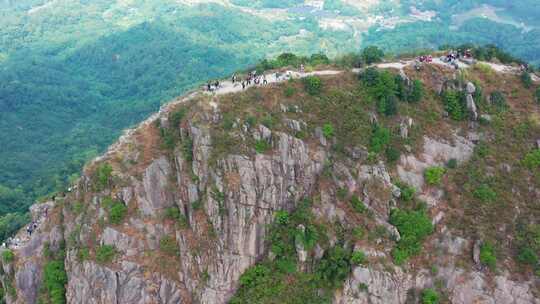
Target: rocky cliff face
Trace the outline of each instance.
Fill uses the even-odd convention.
[[[347,241],[345,246],[351,250],[365,252],[370,263],[352,267],[350,275],[335,292],[334,303],[416,303],[423,288],[438,288],[446,291],[450,303],[537,303],[535,282],[529,277],[516,277],[504,267],[495,274],[473,262],[474,239],[461,235],[447,226],[448,196],[444,189],[426,184],[424,172],[427,168],[445,165],[453,159],[460,166],[470,161],[481,134],[476,126],[465,130],[447,123],[448,132],[423,132],[416,128],[417,118],[405,117],[397,122],[397,132],[403,139],[412,138],[398,160],[390,163],[378,160],[361,145],[355,145],[336,152],[337,139],[317,126],[299,107],[291,109],[290,100],[249,95],[246,113],[261,106],[273,109],[272,116],[282,116],[279,124],[259,123],[235,118],[235,103],[245,106],[246,95],[209,96],[204,94],[192,94],[174,102],[135,129],[128,132],[102,157],[89,164],[77,184],[65,196],[33,207],[32,213],[39,227],[28,239],[22,231],[19,246],[11,246],[15,259],[3,263],[2,280],[8,303],[36,303],[44,287],[42,270],[47,260],[46,251],[65,251],[65,269],[67,274],[66,297],[68,303],[226,303],[238,289],[240,276],[249,268],[269,255],[268,230],[278,210],[293,211],[304,197],[317,198],[311,210],[318,221],[350,230],[359,225],[359,219],[343,197],[360,196],[370,216],[365,219],[368,229],[383,227],[389,237],[375,236],[371,240]],[[417,197],[426,202],[435,225],[435,233],[424,244],[426,254],[406,265],[393,266],[391,251],[400,234],[389,222],[390,211],[400,205],[403,188],[400,182],[414,187]],[[319,260],[328,248],[322,245],[308,250],[298,243],[296,247],[300,263]],[[338,233],[328,231],[329,245],[337,243]],[[329,83],[335,80],[336,75],[324,80]],[[347,82],[354,77],[347,74]]]

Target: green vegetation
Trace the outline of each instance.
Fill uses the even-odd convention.
[[[339,12],[340,15],[347,16],[357,16],[361,14],[361,12],[355,7],[348,4],[341,0],[328,0],[324,1],[324,10],[326,10],[335,12]]]
[[[109,263],[113,261],[117,254],[117,252],[116,248],[112,245],[102,245],[96,248],[95,258],[97,263],[104,264]]]
[[[109,213],[110,222],[113,224],[119,224],[124,220],[125,216],[127,213],[127,208],[123,203],[119,202],[115,202],[110,209],[110,215]]]
[[[382,98],[378,99],[377,108],[379,112],[379,113],[383,114],[387,116],[391,116],[397,114],[397,99],[395,96],[391,95],[390,96],[380,97]]]
[[[14,284],[13,280],[6,280],[4,283],[5,286],[4,286],[7,292],[12,299],[17,299],[17,291],[15,287],[14,288]]]
[[[80,248],[77,253],[77,257],[80,263],[81,262],[82,262],[89,259],[90,255],[90,252],[88,248]]]
[[[474,68],[478,70],[487,76],[492,76],[494,73],[494,71],[490,65],[485,63],[476,63],[474,66]]]
[[[322,129],[323,135],[327,138],[332,138],[334,135],[334,128],[332,124],[331,123],[327,123],[326,125],[325,123]]]
[[[357,265],[361,265],[366,263],[366,257],[363,251],[354,251],[352,255],[350,260],[352,264]]]
[[[256,68],[259,73],[269,70],[276,69],[284,67],[293,67],[297,68],[301,65],[315,66],[323,64],[328,64],[331,62],[325,54],[314,54],[309,57],[302,56],[298,56],[292,53],[282,53],[274,60],[264,59],[258,64]]]
[[[181,108],[177,110],[172,112],[169,116],[169,121],[172,128],[175,129],[179,128],[180,125],[182,121],[187,114],[188,110],[189,109],[185,107],[181,107]]]
[[[319,77],[315,76],[309,76],[302,79],[302,82],[307,93],[313,96],[315,96],[320,95],[323,86],[322,81]]]
[[[362,50],[361,56],[365,63],[369,65],[375,63],[380,62],[384,56],[384,52],[382,50],[375,46],[369,46]]]
[[[424,96],[425,92],[424,85],[421,80],[415,80],[413,81],[412,90],[408,97],[408,101],[411,102],[415,103],[421,101]]]
[[[2,261],[5,263],[10,263],[15,260],[15,255],[12,250],[7,249],[6,250],[2,252]]]
[[[363,213],[366,212],[367,209],[365,205],[357,196],[353,196],[350,201],[351,204],[354,210],[359,213]]]
[[[457,159],[453,158],[449,160],[446,165],[448,167],[446,168],[452,169],[456,169],[458,165]]]
[[[199,199],[200,200],[197,200],[191,203],[191,206],[194,211],[202,210],[204,205],[203,206],[203,202]]]
[[[113,200],[110,196],[105,196],[107,197],[103,197],[101,201],[101,206],[106,209],[110,209],[117,201]]]
[[[422,244],[426,237],[432,233],[434,228],[429,217],[424,209],[414,210],[409,211],[407,210],[393,209],[390,215],[390,223],[397,228],[401,236],[401,238],[392,252],[395,264],[400,265],[407,261],[411,257],[420,253],[422,248]]]
[[[67,275],[64,266],[64,260],[56,260],[54,261],[50,261],[45,265],[43,275],[43,279],[44,285],[47,291],[51,304],[62,304],[66,303],[66,299],[65,294],[66,293],[65,286],[68,281]]]
[[[421,299],[421,303],[424,304],[438,304],[440,300],[439,294],[433,289],[429,288],[422,290]]]
[[[170,128],[164,128],[161,126],[160,121],[156,121],[156,126],[159,128],[162,141],[161,146],[163,149],[172,150],[177,146],[180,141],[181,136],[179,130],[180,125],[187,113],[189,107],[182,107],[170,113],[168,119],[170,123]],[[189,154],[189,147],[190,143],[188,137],[184,143],[183,141],[182,149],[183,154]],[[185,155],[183,156],[189,158],[189,155]]]
[[[465,100],[463,93],[456,91],[449,90],[444,92],[443,96],[443,100],[446,110],[451,118],[458,121],[466,118],[467,114]]]
[[[193,160],[193,142],[191,138],[185,138],[182,142],[182,154],[184,158],[187,162],[192,162]]]
[[[376,68],[372,67],[368,67],[364,72],[359,74],[359,78],[366,87],[374,87],[377,83],[379,76],[379,72]]]
[[[528,89],[532,87],[533,83],[531,76],[529,73],[530,72],[523,71],[520,77],[522,83],[524,87]]]
[[[284,93],[285,97],[289,97],[287,98],[294,96],[296,94],[296,90],[295,88],[291,86],[287,86],[284,91]]]
[[[377,100],[377,108],[378,112],[387,116],[391,116],[397,114],[397,96],[396,98],[397,88],[394,75],[388,71],[384,71],[379,73],[375,86],[371,88],[371,93]]]
[[[108,212],[109,210],[109,222],[112,224],[116,225],[121,223],[124,219],[126,215],[128,210],[124,203],[120,202],[121,201],[114,200],[110,197],[108,196],[102,198],[101,204]]]
[[[176,256],[179,255],[179,251],[178,246],[175,239],[169,236],[166,236],[161,239],[159,244],[160,246],[160,250],[168,255],[172,256]]]
[[[490,202],[494,202],[497,198],[497,192],[490,187],[489,185],[483,184],[482,183],[473,193],[473,194],[476,198],[485,203]]]
[[[71,204],[71,208],[72,212],[76,215],[78,215],[82,213],[84,209],[84,207],[83,203],[76,201]]]
[[[536,101],[539,105],[540,103],[540,87],[538,87],[535,92],[535,95]]]
[[[481,245],[480,252],[480,260],[482,264],[488,266],[493,271],[496,267],[497,260],[494,247],[489,243],[485,243]]]
[[[112,173],[113,170],[111,165],[107,163],[101,163],[96,169],[95,174],[97,190],[102,190],[109,186],[110,186],[111,179]]]
[[[338,188],[336,191],[336,195],[339,200],[344,201],[347,197],[349,192],[347,188]]]
[[[416,192],[416,189],[413,187],[400,183],[398,183],[401,193],[400,199],[404,201],[405,202],[411,202],[414,200]]]
[[[540,259],[539,255],[540,249],[540,225],[536,224],[527,224],[519,223],[517,231],[516,244],[518,248],[518,253],[517,260],[522,263],[530,265],[538,268],[538,263]]]
[[[353,237],[357,240],[362,240],[364,238],[365,234],[365,229],[359,226],[357,227],[355,227],[352,232]]]
[[[389,163],[394,163],[398,160],[399,160],[401,153],[397,148],[390,146],[386,148],[385,153],[386,158]]]
[[[18,231],[18,230],[31,220],[29,214],[12,213],[8,213],[0,218],[0,240],[4,240]]]
[[[499,91],[496,91],[492,92],[489,98],[491,104],[496,110],[501,111],[505,111],[508,107],[506,100],[506,99],[503,93]]]
[[[280,225],[287,225],[289,224],[290,216],[288,212],[283,210],[281,210],[276,212],[275,219],[276,223]]]
[[[324,245],[322,227],[312,222],[313,216],[310,212],[310,202],[306,199],[295,212],[291,213],[280,211],[276,213],[276,219],[270,230],[268,240],[274,260],[266,259],[246,271],[240,278],[240,287],[230,303],[307,303],[322,304],[331,301],[334,289],[341,285],[351,271],[352,256],[350,252],[342,247],[340,242],[334,247],[328,248],[320,261],[316,263],[313,271],[304,272],[297,270],[297,259],[295,243],[301,242],[307,250],[312,250],[317,243]],[[303,225],[305,230],[298,229],[298,225]],[[360,255],[358,254],[355,261],[360,261]]]
[[[342,282],[346,279],[349,274],[351,270],[350,259],[350,253],[343,248],[339,246],[335,246],[326,251],[323,257],[318,266],[317,274],[323,281],[326,286],[333,289],[338,288],[342,286]]]
[[[525,167],[531,170],[532,170],[536,169],[540,167],[540,149],[536,149],[526,154],[522,162]]]
[[[427,184],[433,186],[437,186],[441,184],[442,178],[446,171],[443,167],[433,166],[435,167],[430,167],[426,169],[424,173],[424,177],[426,181]]]
[[[185,228],[187,225],[187,220],[186,216],[183,215],[177,207],[170,207],[165,210],[165,218],[167,218],[176,221],[180,227]]]
[[[261,140],[257,140],[255,143],[255,149],[256,153],[261,154],[263,154],[272,148],[272,147],[266,140],[262,139]]]
[[[60,248],[52,250],[49,245],[49,243],[45,243],[43,252],[43,256],[46,260],[43,266],[43,288],[39,290],[39,303],[45,303],[62,304],[66,303],[66,299],[65,295],[66,291],[65,286],[67,284],[68,280],[67,274],[65,268],[64,261],[66,253],[64,244],[60,243]]]
[[[384,150],[384,149],[389,143],[391,138],[391,134],[389,129],[383,127],[377,126],[375,126],[373,130],[373,131],[370,142],[370,152],[377,153],[379,153]]]
[[[424,85],[421,80],[415,80],[410,84],[406,84],[400,75],[395,75],[387,70],[380,71],[375,68],[371,67],[359,74],[359,78],[371,97],[376,100],[377,111],[387,116],[392,116],[398,113],[398,100],[414,103],[421,101],[425,93]]]
[[[20,202],[25,201],[25,194],[22,188],[11,189],[0,184],[0,214],[4,215],[14,211],[20,210],[20,206],[18,206]],[[21,215],[16,213],[12,213],[9,217],[16,217]],[[2,222],[10,222],[0,217],[0,227]],[[0,229],[0,233],[5,230]]]

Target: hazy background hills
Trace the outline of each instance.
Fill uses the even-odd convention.
[[[369,44],[379,45],[391,53],[421,48],[436,48],[441,45],[471,42],[482,44],[494,43],[520,58],[540,64],[540,8],[535,0],[509,1],[498,0],[432,1],[327,0],[323,1],[283,0],[179,0],[175,1],[109,0],[0,0],[0,147],[0,215],[24,211],[35,198],[60,189],[75,176],[85,161],[103,151],[124,129],[140,121],[169,99],[211,78],[223,77],[265,58],[287,51],[303,54],[323,52],[331,56],[357,51]]]

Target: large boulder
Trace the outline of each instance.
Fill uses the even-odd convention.
[[[476,104],[472,95],[473,94],[467,94],[466,97],[466,102],[467,108],[470,114],[471,114],[471,118],[476,121],[477,119],[478,121],[478,113]]]
[[[466,90],[467,94],[474,94],[476,92],[476,88],[474,84],[472,82],[468,82],[466,86]]]

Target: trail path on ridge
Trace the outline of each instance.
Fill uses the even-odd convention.
[[[282,76],[276,77],[276,73],[264,74],[268,83],[268,85],[276,83],[280,83],[286,81],[290,79],[296,79],[303,78],[311,76],[316,76],[335,75],[345,72],[341,70],[326,70],[303,73],[289,70],[289,71],[278,73]],[[206,91],[203,93],[214,95],[221,95],[240,92],[251,87],[262,87],[266,85],[262,84],[257,85],[253,84],[243,89],[241,83],[237,82],[233,84],[231,80],[221,81],[219,88],[211,92]]]

